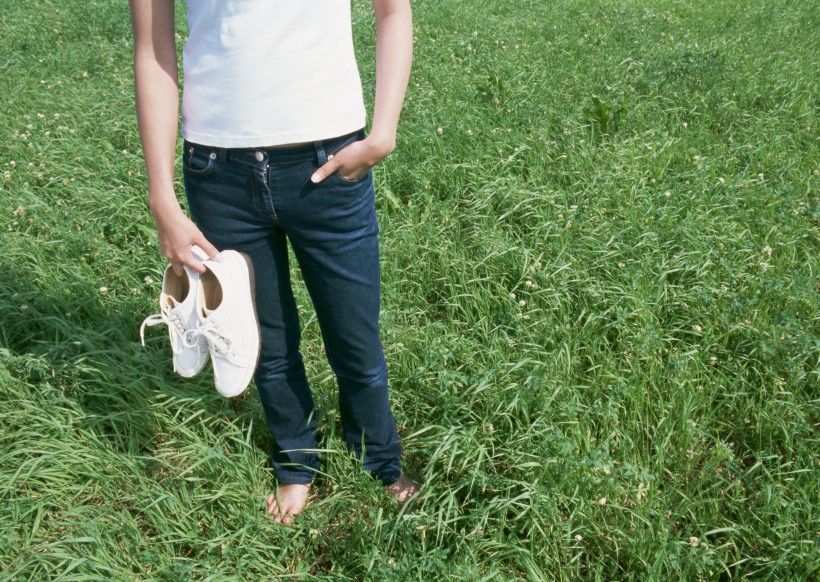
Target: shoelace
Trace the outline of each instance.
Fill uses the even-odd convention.
[[[149,316],[142,322],[140,329],[140,336],[142,345],[145,346],[144,333],[145,328],[155,326],[161,324],[166,324],[172,333],[172,337],[177,339],[172,342],[172,351],[176,354],[180,353],[183,349],[183,347],[194,348],[197,342],[197,330],[193,329],[186,329],[184,322],[178,313],[173,313],[163,310],[163,312]]]
[[[219,356],[230,356],[231,340],[223,335],[216,324],[210,320],[205,322],[200,322],[197,328],[188,331],[192,337],[204,337],[211,348]]]

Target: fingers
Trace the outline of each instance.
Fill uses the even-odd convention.
[[[178,276],[183,276],[185,266],[202,275],[206,270],[202,262],[210,259],[220,263],[221,259],[218,249],[209,241],[192,221],[180,211],[159,213],[155,217],[157,228],[160,249],[170,263],[173,270]]]
[[[190,247],[187,251],[181,252],[172,257],[168,257],[170,263],[175,273],[181,276],[184,272],[184,266],[202,275],[206,270],[203,261],[209,259],[205,255],[200,258],[199,254],[193,249],[196,247]]]
[[[222,258],[220,254],[218,249],[214,246],[206,239],[203,237],[197,241],[197,245],[204,251],[208,258],[216,262],[221,262]]]
[[[346,180],[357,180],[380,161],[383,157],[375,156],[369,147],[365,144],[366,140],[352,143],[333,155],[329,155],[327,162],[317,169],[311,177],[311,183],[318,184],[329,176],[337,172]]]
[[[316,171],[311,177],[311,183],[317,184],[323,181],[324,179],[337,171],[340,165],[339,158],[337,157],[330,157],[326,163],[316,170]]]
[[[205,266],[201,263],[207,260],[212,260],[216,262],[221,262],[222,258],[217,248],[212,245],[208,240],[201,236],[191,248],[189,255],[193,258],[193,263],[188,263],[189,267],[201,274],[205,272]]]
[[[188,245],[187,250],[175,252],[164,252],[174,272],[179,276],[183,275],[186,266],[190,269],[202,275],[206,270],[203,262],[207,260],[212,260],[216,262],[222,262],[222,257],[218,250],[209,242],[203,237],[198,240],[192,245]]]

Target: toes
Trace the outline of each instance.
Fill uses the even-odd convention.
[[[280,506],[275,500],[268,504],[267,513],[273,518],[276,523],[281,523],[285,525],[291,525],[293,518],[299,511],[294,511],[285,506]]]
[[[387,487],[388,493],[400,503],[405,503],[419,491],[419,486],[415,483],[407,478],[403,475],[401,475],[398,481],[392,485]]]
[[[268,514],[272,516],[275,522],[285,525],[291,525],[296,515],[300,513],[306,503],[307,486],[301,485],[284,485],[267,497],[266,501]]]
[[[272,495],[267,499],[268,509],[268,513],[277,513],[279,510],[279,505],[276,501],[276,497]]]

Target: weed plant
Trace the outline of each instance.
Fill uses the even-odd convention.
[[[208,372],[190,381],[172,374],[167,336],[154,330],[145,349],[138,342],[139,321],[155,311],[164,265],[146,202],[146,186],[133,106],[128,3],[109,0],[5,0],[0,7],[0,190],[0,524],[0,579],[252,580],[276,578],[326,580],[528,580],[813,579],[820,572],[818,258],[818,68],[820,16],[816,3],[785,0],[415,1],[416,58],[396,152],[376,170],[383,265],[382,333],[391,372],[391,393],[410,474],[424,483],[422,496],[404,508],[394,505],[346,452],[338,428],[334,379],[323,357],[319,330],[306,293],[294,272],[304,327],[304,351],[321,418],[324,467],[307,509],[290,529],[275,525],[264,513],[264,499],[274,485],[268,462],[271,443],[254,389],[232,401],[217,396]],[[355,33],[367,99],[373,90],[373,20],[368,2],[354,0]],[[185,36],[184,7],[178,3],[180,45]]]

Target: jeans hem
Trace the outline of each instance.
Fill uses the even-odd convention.
[[[276,480],[279,485],[289,485],[293,484],[306,485],[310,485],[313,479],[311,478],[305,481],[306,480],[299,479],[295,477],[283,477],[281,478],[277,476]]]

